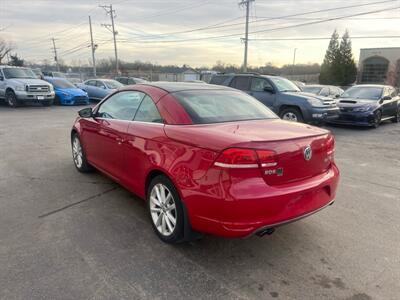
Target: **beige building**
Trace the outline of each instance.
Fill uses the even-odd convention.
[[[387,84],[399,87],[400,85],[400,47],[394,47],[390,48],[365,48],[360,50],[359,71],[357,82],[360,83],[368,83]]]

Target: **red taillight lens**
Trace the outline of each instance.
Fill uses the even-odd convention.
[[[256,150],[256,151],[261,167],[273,167],[277,165],[276,154],[276,152],[271,150]]]
[[[326,146],[328,158],[332,161],[334,161],[335,144],[335,140],[333,136],[331,134],[327,139]]]
[[[216,166],[227,168],[257,168],[258,166],[257,156],[255,151],[250,149],[234,148],[230,148],[223,151],[217,159],[215,163]]]

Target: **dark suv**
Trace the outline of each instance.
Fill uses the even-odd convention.
[[[217,74],[211,79],[210,84],[222,85],[227,86],[241,90],[253,96],[280,116],[282,119],[299,122],[314,123],[319,123],[326,120],[330,120],[338,118],[339,114],[339,110],[334,99],[330,99],[326,97],[318,96],[308,93],[303,92],[291,81],[279,76],[251,74]]]

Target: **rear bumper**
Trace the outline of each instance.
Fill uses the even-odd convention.
[[[224,190],[217,191],[217,186],[213,187],[212,193],[222,194],[222,198],[198,196],[200,197],[189,196],[184,199],[189,215],[191,226],[198,231],[225,237],[244,237],[250,235],[266,228],[271,228],[299,220],[312,214],[331,204],[335,196],[339,178],[339,172],[335,164],[325,173],[303,181],[279,186],[269,186],[265,184],[264,180],[256,178],[243,180],[242,182],[223,182],[218,187]]]

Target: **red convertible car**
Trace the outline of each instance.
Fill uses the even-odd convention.
[[[273,231],[275,227],[307,217],[333,203],[340,173],[334,162],[334,139],[329,131],[308,125],[280,120],[275,114],[255,99],[243,92],[220,86],[191,83],[151,83],[125,87],[110,95],[93,108],[86,108],[80,111],[71,133],[73,158],[76,168],[82,172],[98,169],[135,194],[147,201],[150,218],[156,234],[165,242],[170,243],[189,240],[203,233],[229,237],[242,237],[254,234],[261,236]]]

